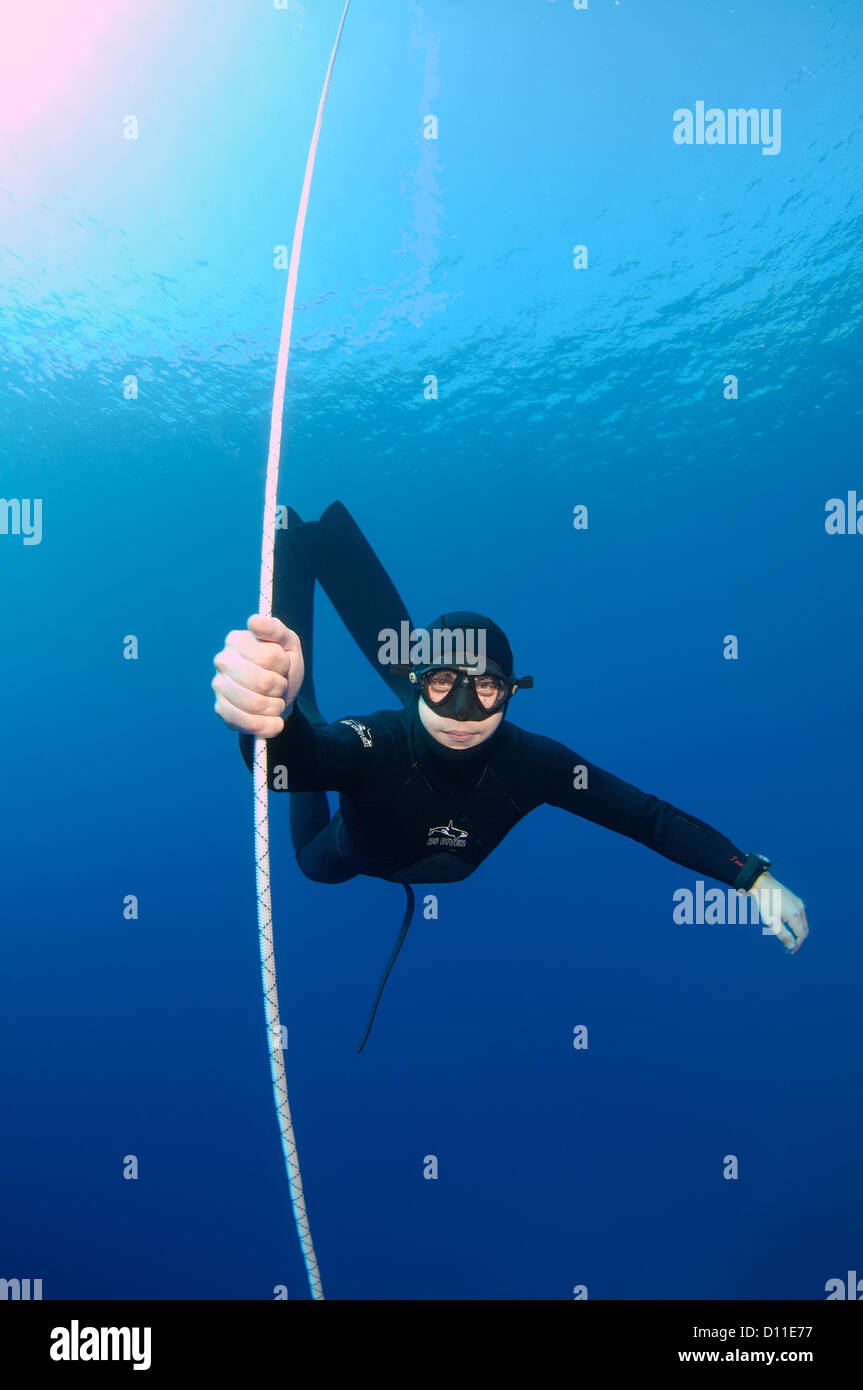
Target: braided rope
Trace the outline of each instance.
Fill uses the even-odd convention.
[[[289,1102],[282,1045],[274,954],[269,851],[267,740],[256,737],[254,745],[254,805],[257,903],[262,977],[273,1090],[295,1222],[313,1300],[323,1300],[324,1296],[306,1209]],[[346,0],[326,75],[309,151],[292,248],[277,364],[267,466],[263,526],[259,614],[271,617],[272,605],[276,502],[287,367],[301,246],[317,146],[333,68],[350,0]]]

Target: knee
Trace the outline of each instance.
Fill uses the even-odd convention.
[[[306,851],[308,847],[307,845],[296,852],[295,857],[296,862],[300,870],[306,878],[314,882],[326,882],[326,876],[322,875],[319,866],[314,863],[315,857],[307,855]]]
[[[357,876],[357,871],[339,854],[322,855],[318,854],[308,855],[302,849],[295,854],[297,864],[304,876],[314,882],[332,886],[344,883]]]

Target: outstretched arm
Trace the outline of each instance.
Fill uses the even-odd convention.
[[[543,738],[540,761],[545,787],[544,801],[630,837],[674,862],[745,892],[756,901],[762,920],[793,955],[809,933],[802,901],[764,869],[750,887],[751,869],[747,854],[714,827],[610,774],[563,745]]]

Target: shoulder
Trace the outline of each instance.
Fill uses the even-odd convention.
[[[386,710],[379,710],[370,714],[354,715],[346,715],[327,727],[335,731],[348,743],[356,739],[363,748],[371,749],[392,744],[393,740],[405,736],[404,711]]]
[[[505,720],[500,729],[500,737],[492,761],[493,769],[513,788],[520,788],[522,796],[530,796],[538,802],[554,799],[559,786],[571,784],[573,766],[580,761],[578,754],[562,743],[544,735],[527,731]]]
[[[539,763],[553,765],[572,756],[572,750],[562,743],[543,735],[527,731],[508,721],[504,721],[500,728],[498,739],[498,750],[503,758],[519,760],[531,760],[534,764]]]

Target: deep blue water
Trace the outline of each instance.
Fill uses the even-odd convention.
[[[862,535],[828,535],[825,505],[863,487],[860,459],[862,14],[854,0],[616,3],[353,1],[332,81],[307,222],[288,381],[280,497],[310,518],[341,497],[370,538],[419,622],[448,607],[492,613],[536,688],[518,696],[509,716],[771,857],[775,876],[804,899],[812,936],[793,959],[756,927],[674,924],[671,895],[699,877],[629,840],[547,806],[524,820],[470,880],[440,889],[438,921],[417,916],[362,1056],[353,1053],[403,908],[400,888],[367,878],[332,889],[303,879],[290,851],[286,798],[271,798],[274,904],[289,1083],[311,1225],[329,1299],[567,1300],[583,1284],[592,1299],[824,1299],[826,1281],[863,1266],[859,855]],[[42,1278],[45,1298],[271,1299],[276,1284],[307,1298],[271,1096],[258,962],[250,776],[212,705],[212,656],[255,609],[269,416],[286,278],[272,249],[290,243],[309,139],[341,5],[159,4],[122,8],[90,67],[7,142],[1,167],[2,496],[43,499],[42,543],[3,533],[4,858],[0,1003],[0,1277]],[[393,703],[322,598],[315,681],[326,716],[359,715]],[[781,110],[781,147],[675,144],[673,113],[706,106]],[[139,139],[121,138],[127,114],[139,116]],[[588,506],[588,530],[572,528],[575,505]]]

